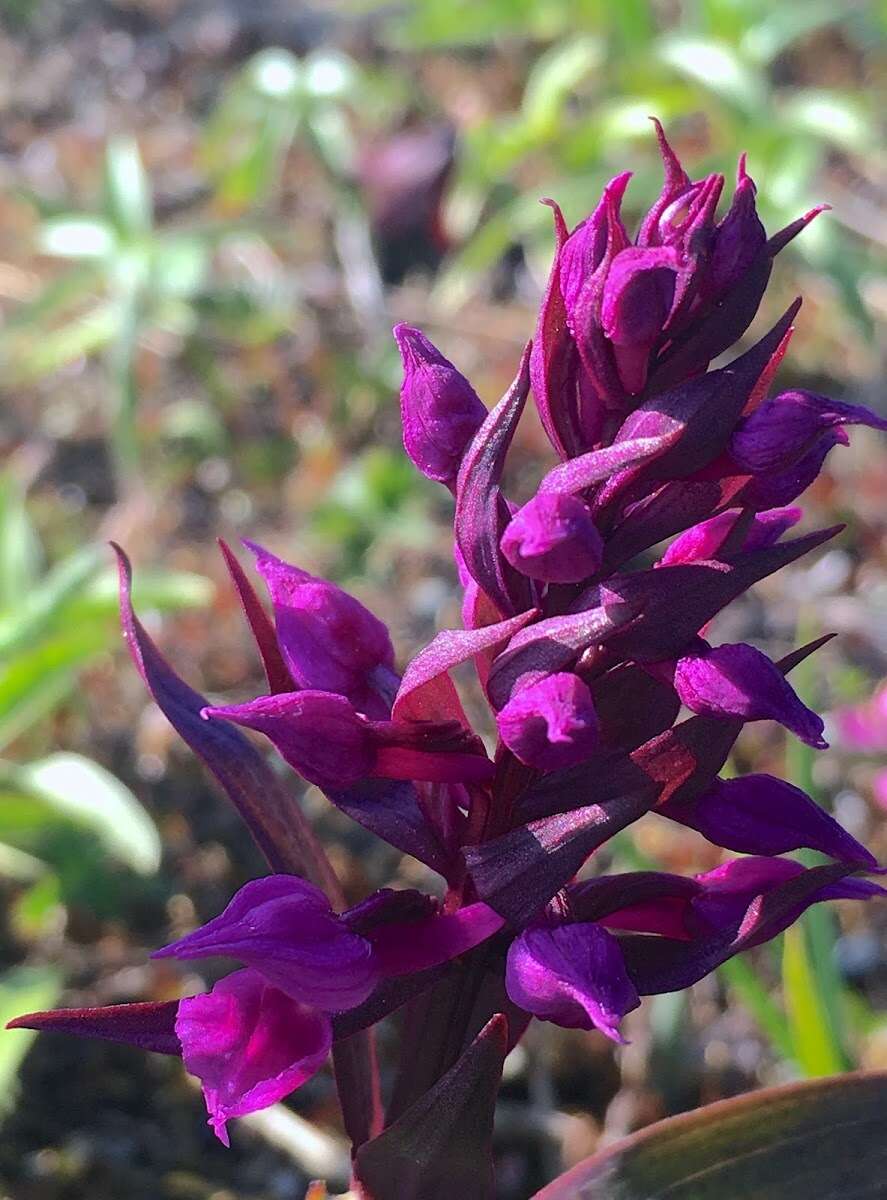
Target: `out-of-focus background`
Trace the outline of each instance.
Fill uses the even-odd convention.
[[[391,625],[402,662],[439,627],[458,623],[448,495],[415,474],[399,446],[399,366],[389,328],[400,319],[422,326],[492,403],[506,387],[531,327],[553,248],[547,194],[575,221],[591,210],[606,179],[630,167],[629,219],[659,192],[659,164],[647,114],[660,116],[691,171],[732,170],[744,149],[770,231],[824,200],[834,207],[779,257],[758,332],[800,291],[806,303],[780,380],[885,410],[883,321],[887,310],[887,157],[884,146],[887,10],[880,0],[413,0],[388,4],[275,0],[1,0],[0,22],[0,1019],[34,1008],[174,997],[213,980],[209,966],[182,976],[147,952],[213,914],[262,866],[238,819],[152,705],[120,645],[106,539],[120,539],[135,560],[138,608],[185,678],[215,696],[242,698],[261,690],[259,668],[213,543],[246,535],[352,589]],[[598,1144],[661,1116],[771,1082],[887,1063],[887,960],[884,910],[847,904],[812,914],[796,930],[683,994],[650,1000],[628,1020],[629,1046],[617,1052],[601,1036],[538,1025],[508,1061],[496,1133],[501,1200],[520,1200]],[[98,1043],[0,1032],[0,1197],[20,1200],[291,1200],[315,1173],[344,1181],[333,1084],[324,1072],[271,1115],[236,1125],[229,1153],[207,1131],[200,1098],[175,1061]],[[804,697],[829,714],[830,751],[816,756],[765,724],[744,732],[730,768],[785,772],[887,860],[887,638],[886,456],[876,436],[863,429],[836,451],[804,503],[810,525],[847,521],[847,531],[813,562],[785,571],[720,621],[721,640],[751,639],[774,652],[830,629],[841,636],[797,675]],[[308,788],[303,798],[354,900],[383,883],[433,885],[416,865],[366,837]],[[606,853],[606,866],[701,871],[719,860],[699,836],[649,817]],[[520,429],[512,487],[526,490],[550,461],[543,434],[530,417]],[[382,1029],[383,1061],[388,1065],[395,1031]]]

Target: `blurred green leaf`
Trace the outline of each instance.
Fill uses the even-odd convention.
[[[36,578],[41,557],[40,547],[36,532],[31,524],[24,501],[24,492],[16,479],[9,473],[0,473],[0,614],[6,608],[25,601]]]
[[[739,56],[734,48],[722,42],[686,35],[668,35],[660,41],[658,53],[664,63],[746,112],[752,112],[766,102],[767,84]]]
[[[156,827],[134,794],[114,776],[98,764],[78,754],[58,753],[20,769],[16,775],[55,811],[73,820],[96,833],[108,852],[140,874],[153,874],[160,865],[162,847]]]
[[[781,121],[787,131],[808,135],[828,141],[841,148],[863,152],[872,145],[875,135],[873,121],[859,95],[850,94],[826,89],[811,89],[796,92],[786,100],[782,108]]]
[[[104,201],[106,214],[121,236],[131,239],[147,234],[151,228],[153,218],[151,188],[137,144],[133,138],[115,138],[108,143],[104,161]]]
[[[832,1024],[822,995],[824,982],[815,972],[808,942],[807,924],[803,918],[784,933],[783,968],[783,985],[788,1021],[797,1062],[807,1076],[821,1076],[845,1070],[849,1065]]]
[[[0,747],[4,746],[48,715],[74,688],[79,670],[107,647],[113,635],[106,623],[101,623],[68,630],[20,653],[0,670]]]
[[[575,36],[552,47],[537,60],[529,74],[523,95],[522,110],[525,120],[535,129],[549,127],[555,122],[570,94],[580,82],[600,66],[604,53],[604,46],[600,39],[590,36]]]
[[[76,552],[52,568],[39,583],[32,585],[27,592],[20,594],[12,611],[0,614],[0,658],[7,657],[23,646],[32,647],[35,641],[41,637],[64,606],[80,593],[84,592],[97,570],[104,553],[98,546],[88,546]]]
[[[188,572],[146,569],[141,571],[133,586],[133,603],[143,612],[150,610],[161,611],[207,607],[212,601],[215,589],[211,581],[202,576]],[[103,617],[117,618],[118,609],[118,583],[116,571],[108,569],[92,579],[85,591],[70,600],[58,617],[60,623],[71,624]]]
[[[6,1114],[15,1102],[16,1092],[16,1075],[36,1035],[36,1031],[20,1030],[5,1030],[8,1021],[23,1013],[51,1008],[58,1001],[62,984],[60,973],[49,967],[21,967],[10,968],[0,976],[0,1114]]]
[[[791,1062],[795,1055],[795,1044],[786,1018],[770,995],[746,956],[737,956],[722,964],[718,972],[755,1019],[763,1033],[768,1037],[774,1049],[784,1061]]]

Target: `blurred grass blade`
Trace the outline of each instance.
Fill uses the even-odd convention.
[[[795,1058],[795,1045],[787,1019],[770,995],[753,967],[745,956],[738,956],[727,961],[718,969],[721,976],[739,1000],[750,1012],[774,1049],[783,1060],[790,1061]]]
[[[830,1200],[881,1195],[887,1162],[887,1145],[884,1135],[887,1100],[887,1072],[814,1081],[762,1090],[659,1122],[589,1158],[537,1193],[534,1200],[693,1200]]]
[[[114,635],[108,626],[96,624],[69,630],[17,655],[0,670],[0,749],[49,714],[73,689],[79,670],[99,653],[107,648]]]
[[[99,547],[91,546],[74,553],[57,565],[37,584],[17,597],[17,610],[0,617],[0,657],[7,658],[21,647],[29,647],[46,632],[53,619],[68,601],[85,590],[98,567],[102,553]]]
[[[0,1115],[5,1115],[14,1104],[16,1093],[16,1075],[36,1035],[33,1031],[10,1031],[5,1029],[6,1022],[24,1012],[36,1011],[52,1007],[57,1001],[61,991],[61,975],[50,967],[21,967],[10,968],[0,976]]]
[[[823,980],[817,976],[810,951],[807,922],[803,917],[785,933],[783,947],[783,984],[788,1022],[794,1047],[794,1056],[804,1074],[811,1077],[825,1075],[844,1070],[849,1066],[823,997]]]
[[[601,64],[605,48],[597,37],[573,35],[544,53],[532,68],[527,81],[522,104],[523,116],[533,128],[549,128],[557,119],[571,92]]]
[[[39,540],[28,515],[24,500],[24,490],[11,473],[1,473],[0,478],[0,613],[6,608],[22,603],[22,599],[27,596],[36,578],[41,556]]]
[[[207,577],[188,572],[145,569],[133,586],[133,599],[140,611],[168,611],[181,609],[204,608],[212,603],[215,590],[213,583]],[[117,573],[109,569],[102,572],[89,581],[88,586],[70,600],[59,613],[55,628],[59,624],[107,617],[116,619],[119,610]]]
[[[663,39],[659,46],[659,56],[664,63],[747,113],[753,113],[765,101],[768,89],[766,81],[744,63],[732,46],[719,41],[684,35],[672,35]]]
[[[104,197],[106,214],[120,234],[130,240],[150,232],[153,217],[150,185],[137,144],[133,138],[114,138],[107,146],[104,163]]]
[[[17,773],[20,779],[56,811],[93,831],[112,855],[141,875],[151,875],[159,868],[161,856],[161,842],[156,827],[134,794],[118,779],[98,764],[78,754],[57,753],[23,768]]]

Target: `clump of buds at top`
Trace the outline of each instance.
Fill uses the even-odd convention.
[[[163,661],[130,608],[128,563],[121,559],[123,629],[138,667],[156,701],[240,807],[274,873],[242,889],[221,915],[161,953],[183,958],[223,955],[243,965],[206,994],[174,1002],[29,1015],[14,1024],[112,1038],[180,1055],[202,1083],[213,1127],[224,1139],[227,1120],[279,1099],[319,1069],[331,1047],[361,1197],[490,1196],[489,1141],[493,1098],[504,1055],[533,1017],[622,1039],[621,1019],[647,995],[688,987],[733,955],[779,934],[811,904],[835,898],[868,899],[884,889],[858,876],[878,870],[872,855],[804,792],[768,774],[718,777],[746,722],[775,721],[813,748],[824,749],[823,724],[791,688],[790,671],[828,638],[772,661],[756,646],[708,641],[711,619],[746,590],[835,536],[839,527],[786,537],[803,515],[792,504],[852,423],[887,429],[887,421],[865,408],[797,390],[770,395],[800,302],[725,366],[708,367],[746,332],[761,299],[776,255],[820,210],[815,209],[768,239],[755,210],[755,186],[741,160],[733,201],[719,220],[720,175],[690,180],[657,124],[666,181],[632,240],[620,212],[629,175],[612,179],[595,211],[571,231],[554,205],[557,248],[534,337],[504,398],[488,414],[470,384],[421,332],[403,325],[395,331],[405,370],[400,399],[406,451],[420,471],[453,491],[455,556],[465,593],[463,628],[443,631],[400,672],[386,628],[346,592],[252,546],[271,599],[273,623],[233,554],[223,548],[268,677],[268,694],[243,704],[211,707]],[[351,818],[439,876],[441,897],[385,889],[346,909],[328,862],[281,785],[237,726],[264,733],[287,762]],[[656,872],[609,874],[603,849],[613,836],[649,813],[692,829],[729,853],[715,870],[690,878]],[[554,453],[534,497],[519,508],[502,491],[507,452],[531,392]],[[382,1128],[367,1029],[403,1007],[402,1068]],[[449,672],[467,661],[476,667],[499,739],[492,754],[470,726]],[[814,849],[831,861],[809,868],[781,854]],[[589,858],[605,867],[576,883]],[[466,1142],[450,1156],[447,1137]]]

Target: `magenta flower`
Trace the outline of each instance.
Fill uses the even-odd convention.
[[[689,987],[735,954],[776,936],[814,902],[882,896],[884,889],[857,876],[880,869],[870,853],[802,791],[772,776],[718,777],[746,722],[773,720],[816,749],[825,749],[822,720],[797,695],[786,678],[827,636],[775,662],[747,643],[713,646],[704,639],[711,619],[748,589],[841,532],[839,527],[782,539],[803,517],[793,503],[851,424],[887,427],[868,409],[796,390],[768,398],[800,301],[752,346],[714,370],[709,365],[743,337],[762,299],[776,254],[822,210],[816,208],[768,239],[755,210],[755,186],[741,160],[732,203],[718,221],[721,176],[690,180],[657,124],[666,178],[633,241],[619,213],[629,174],[612,179],[596,209],[571,232],[554,207],[557,247],[534,338],[505,397],[487,414],[470,384],[420,331],[402,325],[394,332],[405,364],[401,401],[405,449],[419,470],[455,493],[454,553],[464,594],[463,628],[443,631],[398,674],[389,633],[355,598],[251,545],[270,595],[273,624],[231,550],[222,547],[267,674],[268,694],[234,705],[209,705],[166,664],[131,610],[128,562],[121,556],[122,623],[134,660],[160,708],[233,798],[273,872],[241,889],[222,914],[159,954],[179,959],[223,955],[244,965],[206,994],[174,1003],[30,1014],[13,1024],[121,1040],[182,1057],[202,1082],[212,1125],[223,1138],[227,1119],[277,1101],[319,1069],[331,1049],[346,1127],[356,1147],[355,1185],[369,1198],[425,1200],[446,1163],[448,1193],[489,1198],[491,1110],[502,1059],[533,1017],[622,1039],[620,1020],[648,995]],[[414,891],[382,891],[347,910],[331,867],[282,782],[239,728],[263,732],[286,762],[353,820],[440,876],[441,901]],[[734,856],[696,879],[652,871],[575,877],[614,835],[648,813],[687,826]],[[518,509],[502,489],[508,451],[531,391],[554,455],[532,498]],[[401,1068],[382,1130],[369,1028],[401,1007],[405,1010]],[[472,663],[491,710],[483,734],[499,734],[492,756],[470,724],[449,672]],[[832,861],[810,869],[779,854],[816,850]]]

